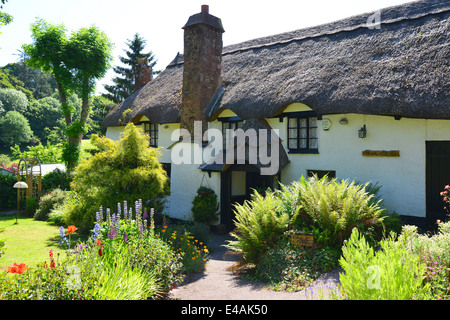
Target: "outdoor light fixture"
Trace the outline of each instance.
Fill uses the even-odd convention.
[[[362,128],[358,130],[358,137],[362,139],[366,138],[367,132],[365,123]]]
[[[16,220],[16,224],[18,223],[17,221],[18,217],[18,213],[20,209],[20,189],[27,189],[28,187],[27,183],[26,183],[23,181],[19,181],[14,184],[13,188],[16,188],[18,193],[17,199],[17,203]]]
[[[348,123],[348,122],[347,118],[343,118],[339,120],[339,123],[342,125],[347,125]]]

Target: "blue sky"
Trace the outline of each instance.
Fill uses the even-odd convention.
[[[171,62],[178,52],[183,52],[183,33],[182,26],[186,23],[189,16],[199,12],[202,4],[208,4],[210,13],[222,19],[225,31],[223,41],[225,46],[256,38],[313,26],[380,9],[409,2],[412,0],[271,0],[167,0],[163,1],[137,0],[8,0],[2,10],[14,16],[14,22],[0,29],[0,67],[18,60],[16,54],[23,43],[31,43],[30,25],[38,17],[54,24],[64,24],[70,31],[95,25],[105,32],[115,45],[113,66],[119,64],[118,56],[124,54],[126,40],[132,38],[136,32],[148,41],[146,49],[152,51],[158,60],[157,69],[162,70]],[[98,91],[102,91],[102,83],[110,83],[110,79],[116,75],[111,71],[98,83]]]

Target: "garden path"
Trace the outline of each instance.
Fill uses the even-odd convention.
[[[327,289],[324,283],[331,280],[335,284],[339,282],[339,271],[333,271],[324,275],[318,280],[310,288],[294,292],[274,291],[269,289],[263,284],[241,279],[232,272],[227,269],[238,261],[238,257],[233,255],[223,246],[227,240],[233,239],[228,235],[223,235],[211,234],[210,246],[211,248],[210,259],[203,273],[192,274],[187,277],[184,282],[170,292],[166,299],[181,300],[306,300],[323,298],[326,293]]]

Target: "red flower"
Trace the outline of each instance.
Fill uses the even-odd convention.
[[[19,265],[15,263],[11,264],[13,265],[8,266],[8,272],[12,273],[16,273],[20,274],[27,270],[27,266],[23,263],[22,263]]]
[[[99,248],[98,252],[99,256],[102,256],[102,250]]]
[[[68,225],[68,230],[67,234],[69,234],[74,233],[77,229],[74,225],[70,225],[69,227]]]
[[[52,258],[50,265],[51,268],[55,268],[56,266],[55,262]]]

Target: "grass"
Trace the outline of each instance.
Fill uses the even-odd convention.
[[[6,270],[9,265],[15,263],[24,263],[29,267],[35,267],[36,265],[45,261],[49,262],[49,251],[53,250],[55,259],[60,252],[60,259],[65,258],[65,248],[58,244],[60,240],[59,227],[48,222],[35,220],[31,217],[19,216],[17,225],[15,214],[4,214],[0,213],[0,239],[5,239],[6,249],[5,254],[0,257],[0,270]],[[76,233],[72,235],[71,244],[75,244],[79,236]]]

